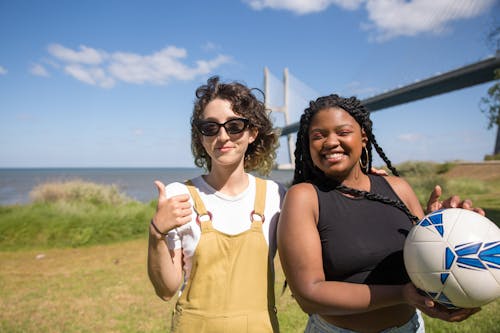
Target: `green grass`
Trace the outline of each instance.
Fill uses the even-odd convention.
[[[500,170],[498,175],[493,175],[486,180],[478,179],[478,175],[471,174],[459,177],[450,177],[445,174],[456,166],[456,164],[450,163],[441,164],[425,162],[407,162],[397,166],[398,171],[410,184],[414,190],[422,206],[425,207],[430,194],[435,185],[440,185],[443,191],[441,199],[445,199],[452,195],[459,195],[461,199],[472,199],[474,206],[484,208],[487,217],[498,225],[500,225]]]
[[[0,332],[168,332],[171,311],[175,300],[165,302],[157,298],[147,277],[146,266],[148,221],[154,212],[155,202],[145,204],[130,200],[113,187],[79,182],[45,184],[32,191],[33,203],[20,206],[0,206]],[[498,223],[500,219],[500,176],[486,181],[478,180],[474,175],[450,178],[445,175],[455,165],[412,162],[397,167],[414,188],[422,204],[426,202],[431,189],[438,183],[443,187],[444,197],[457,193],[463,198],[471,198],[475,205],[485,209],[489,218]],[[483,307],[482,311],[462,323],[449,323],[425,317],[427,332],[470,332],[489,333],[500,327],[500,299]],[[281,331],[286,333],[303,332],[307,319],[287,289],[283,295],[279,294],[285,279],[277,258],[276,263],[276,300]]]
[[[145,204],[132,200],[117,192],[115,187],[75,181],[43,184],[34,189],[30,194],[34,201],[28,205],[14,206],[0,206],[0,250],[15,250],[35,248],[74,247],[109,243],[126,240],[136,239],[142,235],[145,229],[145,224],[151,217],[154,211],[155,203]]]
[[[13,251],[0,251],[0,332],[43,332],[50,333],[69,332],[124,332],[128,333],[149,332],[167,332],[170,324],[170,316],[175,300],[164,302],[156,296],[147,276],[146,264],[147,236],[145,232],[141,239],[105,245],[88,246],[79,248]],[[465,332],[492,333],[499,326],[500,300],[483,307],[482,311],[466,321],[459,323],[446,323],[435,319],[425,318],[427,332],[443,332],[454,333]],[[288,333],[296,333],[303,332],[308,316],[302,312],[288,290],[280,296],[284,276],[278,263],[275,288],[277,294],[276,301],[281,332]]]
[[[147,234],[143,231],[143,239],[112,244],[65,249],[31,250],[0,252],[0,332],[147,332],[166,332],[171,303],[166,303],[157,298],[147,277],[146,264]]]

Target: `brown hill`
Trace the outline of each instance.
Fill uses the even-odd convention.
[[[483,180],[491,180],[500,179],[500,161],[484,161],[486,162],[472,163],[458,163],[449,170],[445,175],[446,178],[469,178]]]

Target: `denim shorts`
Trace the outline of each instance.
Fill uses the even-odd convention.
[[[327,322],[318,315],[314,314],[310,316],[306,327],[304,333],[355,333],[357,332],[348,329],[340,328]],[[417,310],[414,316],[405,324],[401,326],[384,329],[384,330],[379,333],[425,333],[425,328],[423,320],[420,311]]]

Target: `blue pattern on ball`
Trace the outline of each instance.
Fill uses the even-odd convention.
[[[498,242],[490,242],[485,244],[485,249],[479,253],[479,258],[485,262],[486,262],[488,267],[495,269],[500,269],[500,241],[496,241]]]
[[[444,210],[438,210],[424,218],[419,224],[424,227],[433,226],[439,233],[443,238],[444,232],[442,217],[442,211]]]

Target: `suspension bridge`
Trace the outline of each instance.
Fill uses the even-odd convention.
[[[394,106],[442,94],[495,80],[494,73],[496,69],[500,69],[500,50],[497,50],[496,54],[483,60],[440,74],[413,83],[369,98],[363,99],[362,102],[371,112],[377,111]],[[294,149],[291,134],[297,132],[299,126],[298,122],[290,123],[291,104],[290,99],[294,97],[289,92],[289,76],[288,69],[284,69],[283,80],[283,104],[280,106],[272,106],[273,102],[268,100],[269,93],[270,79],[268,69],[264,68],[264,88],[266,99],[266,104],[272,111],[284,114],[285,125],[281,129],[281,136],[287,137],[288,143],[288,150],[289,164],[278,165],[278,168],[289,168],[293,167],[293,153]],[[315,98],[319,95],[310,90],[309,96],[299,96],[301,106],[307,105],[307,101]],[[500,130],[497,128],[497,133],[494,154],[500,153]]]

